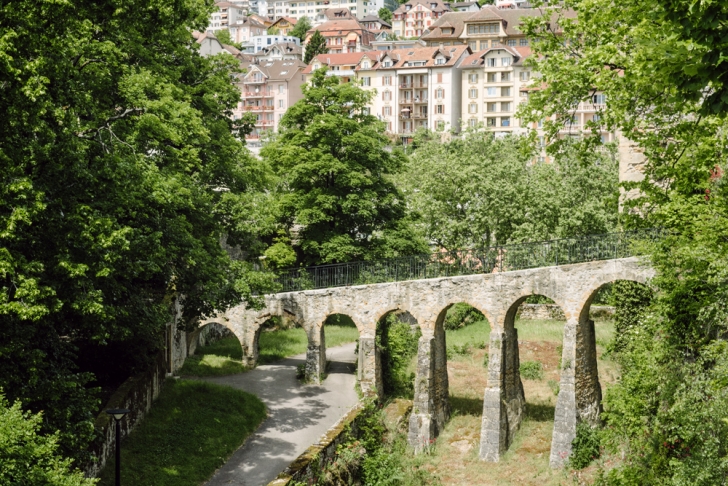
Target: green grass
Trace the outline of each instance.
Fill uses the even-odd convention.
[[[241,361],[242,359],[242,349],[236,337],[227,337],[207,346],[197,348],[195,355],[188,357],[185,361],[183,366],[180,370],[180,374],[186,376],[217,376],[234,374],[243,372],[247,370]]]
[[[271,331],[270,332],[262,331],[259,340],[259,364],[268,363],[282,359],[289,356],[305,353],[307,349],[308,343],[307,337],[305,331],[301,328],[290,329]],[[359,337],[359,333],[356,327],[345,325],[336,325],[328,324],[324,326],[325,338],[327,348],[334,347],[347,343],[356,341]]]
[[[139,426],[122,443],[122,484],[130,485],[179,486],[196,486],[209,478],[260,424],[266,415],[264,404],[254,395],[238,390],[197,381],[177,380],[167,380],[157,401]],[[101,473],[99,486],[113,485],[115,464],[112,458]]]

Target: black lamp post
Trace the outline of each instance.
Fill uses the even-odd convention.
[[[120,454],[120,422],[126,414],[127,414],[131,411],[127,409],[110,409],[105,412],[110,415],[114,418],[116,425],[116,461],[115,468],[116,468],[115,475],[116,479],[115,486],[121,486],[120,471],[120,463],[121,459]]]

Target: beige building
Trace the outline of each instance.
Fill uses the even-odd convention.
[[[326,40],[328,52],[332,54],[359,52],[371,50],[371,44],[375,39],[375,35],[364,27],[359,21],[354,18],[345,18],[343,19],[331,20],[322,24],[307,32],[305,45],[309,43],[311,37],[315,31],[319,31]]]
[[[254,144],[258,142],[265,131],[277,131],[281,119],[289,107],[302,98],[301,86],[304,82],[303,69],[307,67],[303,62],[296,60],[283,60],[249,65],[247,73],[240,78],[237,84],[241,91],[241,100],[233,114],[235,119],[240,119],[246,112],[253,112],[256,116],[255,130],[245,138],[249,143]]]
[[[207,29],[208,32],[214,32],[219,30],[228,29],[230,25],[237,23],[238,20],[244,18],[247,12],[242,7],[229,2],[216,2],[215,6],[217,10],[211,14],[210,22]]]
[[[385,122],[387,132],[398,135],[406,142],[419,127],[437,131],[452,130],[457,132],[460,128],[461,110],[461,65],[470,52],[465,45],[450,48],[424,47],[409,49],[398,49],[380,52],[377,60],[370,65],[364,60],[356,70],[364,89],[377,90],[372,102],[371,112]]]
[[[400,37],[419,37],[434,24],[434,22],[451,9],[448,5],[439,0],[411,0],[400,6],[393,12],[392,29],[392,33]]]
[[[238,44],[244,44],[249,43],[254,36],[266,35],[267,27],[252,17],[244,17],[238,19],[233,23],[230,24],[228,30],[233,41]]]

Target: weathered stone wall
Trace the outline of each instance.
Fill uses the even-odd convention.
[[[85,468],[85,472],[88,477],[96,477],[104,467],[108,459],[115,453],[115,423],[113,418],[107,414],[104,410],[116,408],[125,408],[131,411],[121,422],[121,437],[125,437],[138,425],[149,410],[154,400],[158,397],[165,378],[167,365],[163,354],[160,354],[155,361],[153,366],[146,372],[130,378],[120,386],[96,418],[94,425],[100,433],[100,437],[91,448],[96,460]]]
[[[246,366],[253,366],[257,359],[257,338],[261,324],[272,316],[281,316],[302,326],[308,334],[307,375],[315,382],[325,366],[325,346],[322,327],[328,315],[345,314],[352,319],[360,333],[358,376],[363,391],[381,393],[381,368],[375,342],[377,322],[389,312],[407,312],[417,321],[423,336],[419,343],[417,375],[415,385],[415,409],[410,424],[410,439],[415,447],[435,437],[448,416],[447,403],[448,392],[444,334],[442,324],[446,310],[455,303],[464,302],[480,310],[490,322],[492,330],[489,353],[488,384],[485,393],[481,458],[496,461],[511,443],[522,419],[524,399],[520,380],[517,335],[513,326],[519,306],[530,295],[542,295],[552,299],[563,312],[566,322],[563,348],[561,390],[558,400],[552,457],[569,454],[577,420],[592,421],[598,414],[596,388],[596,366],[594,344],[587,323],[592,300],[603,285],[619,280],[646,282],[654,272],[635,257],[517,271],[324,289],[278,294],[265,296],[265,308],[257,312],[239,305],[206,322],[219,322],[235,334],[241,342]]]

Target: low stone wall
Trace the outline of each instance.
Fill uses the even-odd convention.
[[[565,320],[565,316],[563,311],[559,305],[555,304],[522,304],[519,309],[517,316],[518,319],[527,320]],[[614,307],[610,306],[602,306],[592,305],[590,309],[590,316],[597,319],[604,318],[611,318],[614,314]]]
[[[130,378],[120,386],[96,418],[94,426],[100,433],[100,438],[92,447],[92,452],[97,460],[85,468],[85,474],[89,477],[96,477],[104,467],[108,459],[115,453],[115,420],[104,411],[108,409],[121,408],[129,409],[130,413],[121,421],[121,438],[126,437],[141,421],[151,407],[153,402],[159,395],[161,388],[166,377],[166,366],[164,355],[160,353],[152,366],[146,372]]]
[[[363,408],[363,404],[359,402],[343,417],[321,437],[318,443],[311,446],[292,463],[274,480],[267,485],[270,486],[283,486],[288,485],[296,481],[301,481],[312,472],[310,468],[317,467],[320,463],[319,458],[322,460],[329,459],[335,456],[337,446],[345,440],[345,434],[348,425],[355,429],[357,419]]]

